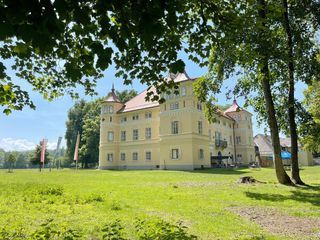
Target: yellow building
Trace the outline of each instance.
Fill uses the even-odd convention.
[[[165,96],[166,102],[162,104],[144,101],[148,90],[146,90],[124,104],[120,102],[113,89],[102,104],[101,109],[99,169],[168,169],[191,170],[199,168],[208,168],[225,163],[232,164],[239,163],[245,165],[254,160],[255,154],[253,140],[251,113],[239,107],[236,101],[224,112],[218,111],[216,115],[216,122],[209,124],[204,115],[203,106],[194,96],[192,82],[197,79],[190,79],[186,73],[180,73],[175,75],[171,74],[170,77],[179,84],[179,95],[171,94]]]

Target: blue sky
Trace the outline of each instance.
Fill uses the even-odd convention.
[[[65,123],[67,119],[67,112],[73,105],[75,101],[68,96],[64,96],[50,102],[42,98],[40,94],[33,92],[31,87],[20,79],[15,79],[13,72],[9,72],[12,78],[24,87],[30,94],[30,96],[36,106],[36,111],[26,108],[22,111],[14,111],[11,115],[7,116],[3,114],[0,115],[0,148],[7,150],[28,150],[33,149],[35,145],[44,137],[48,139],[48,147],[52,149],[56,148],[56,143],[59,136],[64,137],[65,131]],[[95,97],[85,96],[81,88],[77,89],[81,97],[87,100],[91,100],[97,97],[106,96],[110,90],[113,82],[116,90],[134,89],[140,92],[146,88],[137,81],[133,82],[132,86],[124,86],[122,80],[115,77],[115,67],[110,67],[105,73],[103,78],[99,80],[96,89],[98,95]],[[186,62],[186,70],[190,77],[197,77],[206,73],[206,68],[201,68],[191,61],[187,60],[187,56],[182,55],[181,58]],[[223,86],[221,94],[217,95],[219,104],[231,103],[232,100],[227,100],[225,95],[227,87],[232,88],[233,79],[229,79]],[[258,127],[256,120],[256,115],[251,108],[247,108],[253,115],[253,130],[255,134],[264,132],[263,127]],[[303,89],[306,87],[302,84],[298,84],[296,96],[300,99],[303,97]],[[236,99],[241,107],[244,103],[242,98]],[[64,146],[65,141],[61,142]]]

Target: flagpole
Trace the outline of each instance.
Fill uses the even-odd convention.
[[[77,136],[75,149],[74,156],[74,160],[76,163],[76,170],[78,170],[78,155],[80,140],[80,135],[78,131]]]

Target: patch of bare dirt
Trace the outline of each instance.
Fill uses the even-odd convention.
[[[248,207],[244,208],[235,207],[228,209],[238,215],[256,223],[266,230],[273,234],[277,235],[281,235],[289,237],[296,239],[320,239],[320,219],[312,217],[297,217],[288,215],[276,209],[272,208],[252,207]]]

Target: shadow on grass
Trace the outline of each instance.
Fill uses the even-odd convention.
[[[295,191],[291,191],[291,195],[274,194],[266,193],[245,192],[245,195],[250,198],[257,200],[264,200],[274,202],[283,202],[289,200],[293,200],[298,202],[309,203],[310,203],[316,206],[320,206],[320,192],[316,193],[312,193],[308,192],[293,190]]]
[[[231,175],[238,175],[245,174],[249,173],[248,169],[242,168],[234,169],[236,168],[215,168],[211,169],[202,169],[190,171],[184,171],[187,172],[199,173],[210,174],[214,174]]]

